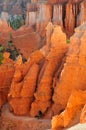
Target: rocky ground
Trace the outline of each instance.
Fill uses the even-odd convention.
[[[2,115],[0,125],[0,130],[30,130],[28,129],[33,130],[45,130],[51,128],[51,120],[44,119],[30,118],[25,116],[21,117],[22,116],[16,116],[11,113],[10,114],[9,107],[8,105],[5,105],[2,111]]]

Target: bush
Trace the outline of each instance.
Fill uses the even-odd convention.
[[[2,45],[0,45],[0,63],[1,65],[4,58],[3,55],[4,50],[4,46]]]
[[[20,50],[16,48],[17,47],[13,44],[13,40],[12,33],[10,33],[10,40],[8,41],[8,45],[6,49],[3,45],[0,45],[0,66],[3,62],[3,58],[4,60],[3,53],[5,52],[9,52],[10,53],[10,57],[12,60],[16,60],[16,59],[20,54],[22,57],[23,62],[26,62],[27,61],[25,57],[21,54]]]
[[[27,61],[25,57],[23,57],[23,56],[20,51],[20,50],[16,48],[16,47],[13,43],[13,37],[11,32],[10,34],[10,40],[8,41],[8,45],[6,49],[5,50],[5,51],[10,53],[10,58],[14,60],[16,60],[16,59],[20,54],[22,56],[23,62]]]
[[[21,27],[21,26],[25,24],[25,23],[24,19],[22,15],[17,16],[17,15],[13,16],[10,16],[9,19],[10,26],[15,30],[16,30]]]
[[[69,44],[70,43],[70,39],[66,39],[66,43]]]

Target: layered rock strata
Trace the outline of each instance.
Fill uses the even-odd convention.
[[[57,129],[60,127],[66,127],[71,125],[71,123],[75,123],[79,122],[80,118],[80,115],[79,115],[83,107],[86,103],[86,82],[85,84],[86,77],[85,66],[86,60],[85,62],[86,52],[86,46],[85,48],[86,40],[86,22],[74,31],[76,32],[71,39],[71,42],[67,56],[65,65],[63,70],[61,73],[61,74],[59,82],[56,87],[54,91],[53,99],[54,103],[53,108],[54,114],[59,113],[57,114],[61,113],[61,114],[56,116],[53,120],[53,129]],[[83,115],[83,113],[81,118],[82,120]],[[76,119],[77,116],[75,115],[78,115],[78,118]],[[60,112],[63,111],[62,113]],[[65,108],[66,106],[66,110]]]
[[[17,63],[19,64],[17,66],[16,64],[16,69],[12,83],[9,95],[9,102],[12,110],[15,114],[20,115],[25,115],[29,114],[32,116],[40,116],[39,114],[43,115],[44,116],[49,108],[50,108],[52,101],[53,83],[53,79],[55,72],[59,67],[59,64],[61,64],[61,62],[67,50],[66,37],[66,35],[62,32],[60,27],[59,26],[55,27],[50,23],[49,24],[46,29],[47,29],[46,37],[47,35],[47,37],[45,46],[39,50],[32,53],[29,58],[28,62],[27,62],[24,64],[22,64],[21,59],[20,57]],[[61,39],[60,37],[61,34]],[[21,105],[24,104],[23,106]]]
[[[80,118],[80,123],[83,123],[81,124],[86,123],[86,104],[85,104],[83,109],[82,110]]]
[[[16,1],[9,3],[11,1],[3,3],[3,10],[2,10],[6,15],[6,12],[13,15],[17,14],[18,15],[24,15],[25,18],[26,16],[25,24],[30,26],[34,28],[37,31],[42,33],[42,35],[45,34],[45,30],[44,32],[45,26],[49,23],[47,22],[54,21],[52,22],[61,25],[63,29],[64,29],[68,36],[71,36],[74,32],[74,28],[80,25],[86,21],[86,0],[35,0],[31,1],[27,0],[28,1]],[[13,9],[12,7],[13,5]],[[8,9],[9,7],[9,11]]]
[[[52,130],[56,129],[57,130],[60,128],[66,127],[70,127],[80,122],[80,118],[81,120],[81,122],[84,123],[86,122],[85,117],[84,109],[81,115],[81,112],[83,108],[86,103],[86,91],[76,90],[77,91],[73,91],[68,101],[65,111],[64,110],[61,114],[54,117],[53,116],[52,123]]]
[[[51,46],[50,51],[45,59],[45,62],[42,69],[40,73],[41,73],[41,74],[38,84],[37,90],[35,94],[34,93],[35,99],[36,100],[32,103],[31,108],[31,112],[30,110],[31,116],[39,116],[40,111],[43,114],[45,114],[50,107],[52,103],[51,101],[52,97],[52,91],[53,87],[52,86],[53,82],[53,78],[56,70],[57,69],[59,68],[59,64],[60,64],[64,56],[67,49],[66,39],[66,35],[62,32],[60,27],[55,27],[54,30],[53,34],[51,36]],[[43,109],[42,107],[43,105]]]
[[[5,57],[2,65],[0,65],[0,109],[1,107],[1,106],[7,102],[7,98],[9,91],[12,80],[14,73],[15,69],[14,68],[13,62],[12,64],[11,60],[8,59],[8,56],[7,58]]]
[[[69,97],[72,90],[75,89],[86,89],[84,88],[83,87],[83,86],[85,79],[84,80],[85,76],[82,76],[81,74],[83,74],[84,73],[85,75],[85,71],[83,67],[84,61],[84,57],[86,56],[82,55],[82,52],[84,51],[81,50],[84,45],[85,41],[84,43],[83,40],[81,38],[81,34],[82,34],[84,29],[81,29],[82,28],[85,28],[85,24],[83,25],[81,26],[83,27],[79,27],[81,28],[79,29],[76,29],[76,33],[74,35],[71,39],[71,42],[70,47],[66,61],[66,63],[64,67],[64,71],[63,69],[60,79],[61,83],[60,81],[59,83],[55,89],[55,93],[53,97],[53,99],[56,103],[56,107],[58,103],[59,104],[58,106],[62,105],[60,106],[64,109],[67,102],[68,98]],[[79,68],[81,68],[82,67],[81,72],[79,77],[78,75],[77,77],[78,73]],[[80,77],[84,77],[82,82],[80,79],[82,78]],[[81,46],[79,50],[79,45],[81,42]],[[79,34],[79,30],[82,32],[80,33]],[[77,79],[78,83],[75,82]],[[61,92],[61,96],[60,94],[59,92]],[[58,112],[61,110],[57,110]],[[84,38],[85,33],[83,36]],[[80,50],[81,52],[78,51]],[[69,72],[70,69],[70,74]],[[64,94],[64,99],[63,97]],[[70,83],[71,81],[71,85]],[[75,72],[77,73],[74,73]]]
[[[10,105],[11,105],[11,109],[15,114],[20,115],[25,115],[29,114],[30,106],[33,100],[33,96],[36,86],[37,79],[39,70],[39,65],[42,58],[43,60],[43,54],[42,56],[41,52],[35,52],[30,58],[30,60],[24,64],[23,65],[21,57],[19,57],[17,62],[16,65],[15,71],[13,79],[11,86],[10,92],[8,96]]]
[[[84,0],[83,2],[82,0],[74,1],[68,0],[70,1],[65,0],[67,1],[50,1],[52,0],[48,1],[48,3],[46,3],[47,1],[45,3],[41,2],[40,4],[38,3],[30,3],[26,5],[28,5],[27,8],[27,12],[28,12],[26,17],[27,21],[26,23],[29,23],[30,20],[31,22],[32,20],[32,23],[30,22],[30,25],[32,24],[32,25],[36,26],[36,30],[40,32],[41,32],[45,29],[44,28],[49,21],[53,21],[54,23],[62,26],[62,27],[66,32],[68,36],[71,36],[74,32],[74,28],[80,25],[84,22],[86,21],[86,16],[85,14],[86,10],[85,12],[86,1]],[[30,17],[30,14],[34,16],[32,17]],[[28,11],[28,7],[29,5],[29,9]],[[34,18],[34,23],[33,21],[32,18],[33,20]]]

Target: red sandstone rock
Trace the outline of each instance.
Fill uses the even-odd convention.
[[[52,16],[52,5],[46,4],[42,4],[44,3],[38,5],[39,10],[37,14],[37,21],[36,26],[36,30],[40,32],[44,31],[44,30],[47,25],[49,21],[50,23]]]
[[[75,19],[73,7],[73,4],[69,3],[66,5],[66,12],[65,23],[65,27],[66,31],[69,31],[67,32],[73,33],[74,32],[75,24]]]
[[[67,0],[48,0],[49,3],[63,3],[69,1]]]
[[[15,66],[15,71],[13,79],[11,86],[10,92],[8,96],[9,101],[11,110],[16,114],[19,115],[25,115],[29,114],[29,109],[30,111],[31,104],[33,100],[34,90],[35,92],[36,86],[37,78],[39,70],[39,66],[40,62],[44,57],[41,51],[40,50],[35,52],[29,57],[28,63],[27,61],[24,65],[22,62],[22,61],[21,57],[18,58],[16,63]],[[23,106],[21,105],[24,104]]]
[[[79,28],[76,31],[75,35],[71,38],[71,42],[67,58],[66,57],[66,62],[64,66],[64,68],[61,74],[59,82],[55,88],[53,99],[54,103],[55,102],[53,106],[53,110],[55,114],[58,113],[66,107],[68,99],[72,91],[72,90],[76,89],[80,89],[84,90],[86,89],[85,84],[85,82],[86,78],[85,80],[86,75],[84,65],[85,67],[85,48],[86,50],[85,45],[85,37],[86,33],[84,32],[83,32],[85,28],[86,25],[85,24],[83,25]],[[82,35],[81,34],[83,34],[82,37],[83,38],[79,37]],[[81,44],[79,43],[81,42]],[[81,38],[81,41],[80,40]]]
[[[54,104],[52,108],[54,112],[54,114],[58,113],[58,114],[63,110],[64,110],[61,114],[56,116],[53,120],[53,129],[57,129],[63,127],[67,127],[74,124],[74,123],[78,123],[80,119],[80,114],[83,107],[86,103],[86,89],[85,80],[86,75],[85,68],[86,60],[85,62],[86,50],[85,52],[86,48],[85,46],[86,40],[86,33],[85,28],[86,30],[86,24],[83,24],[83,25],[76,29],[76,33],[74,35],[71,39],[71,43],[65,65],[63,70],[61,74],[60,80],[55,89],[53,98]],[[81,119],[83,118],[83,114],[82,113]],[[66,110],[65,108],[66,106]]]
[[[76,3],[81,2],[83,0],[48,0],[48,2],[53,4],[58,3],[67,3],[65,2]]]
[[[21,97],[33,97],[33,95],[35,91],[37,79],[39,70],[39,65],[35,64],[34,63],[25,77],[24,76],[24,81],[22,90],[21,91]]]
[[[37,116],[39,113],[39,108],[37,112],[36,110],[35,112],[35,108],[37,111],[37,109],[39,105],[39,102],[37,106],[37,103],[35,107],[35,102],[41,101],[40,102],[40,104],[44,103],[46,104],[46,102],[50,102],[51,105],[51,101],[50,101],[52,97],[52,82],[55,71],[64,56],[65,53],[67,49],[66,41],[66,37],[64,33],[62,32],[60,27],[58,26],[54,28],[54,31],[51,37],[51,47],[49,52],[46,58],[45,64],[44,64],[41,76],[39,81],[37,90],[35,94],[34,93],[35,99],[37,101],[33,102],[33,103],[31,107],[31,115],[33,116]],[[49,107],[49,106],[46,105],[45,107],[45,112],[42,111],[42,108],[40,108],[40,110],[42,113],[43,115],[46,112]],[[32,112],[33,110],[34,112],[34,113]],[[61,40],[60,38],[61,35]]]
[[[6,33],[7,31],[7,33],[12,31],[12,29],[8,24],[5,20],[5,22],[0,19],[0,29],[1,33]]]
[[[41,39],[41,38],[39,34],[35,32],[33,32],[33,29],[29,27],[24,26],[22,27],[16,31],[10,31],[9,33],[2,33],[1,36],[0,43],[1,43],[5,46],[7,47],[7,44],[10,39],[10,32],[12,33],[13,40],[12,38],[13,42],[14,46],[15,45],[17,49],[19,49],[21,53],[22,53],[24,57],[28,59],[29,55],[34,51],[36,50],[44,44],[45,43],[41,43],[40,45]]]
[[[80,118],[80,123],[86,123],[86,103],[84,107],[82,110]]]
[[[84,0],[80,5],[79,9],[80,11],[79,15],[78,13],[77,24],[79,25],[83,24],[86,20],[86,0]]]
[[[0,109],[7,101],[7,97],[9,90],[9,88],[1,88],[0,91]]]
[[[43,102],[39,101],[34,101],[31,105],[31,107],[30,116],[35,117],[39,117],[40,118],[44,116],[45,113],[46,115],[46,108],[49,108],[51,105],[50,101]]]
[[[59,26],[63,27],[63,14],[62,5],[58,4],[59,5],[54,5],[53,10],[53,22],[56,24],[61,25]]]
[[[4,59],[3,59],[2,63],[10,63],[14,64],[13,60],[8,57],[10,57],[10,53],[6,52],[4,52],[3,55]]]
[[[32,102],[32,98],[25,98],[22,97],[18,98],[12,98],[12,101],[11,99],[9,103],[10,105],[10,109],[15,113],[13,114],[20,115],[29,115],[29,111],[31,102]]]
[[[14,72],[14,68],[13,64],[9,63],[5,64],[0,65],[0,107],[5,103],[7,102],[7,97],[9,90],[12,80]]]
[[[66,111],[64,111],[59,115],[55,116],[52,121],[52,129],[57,129],[61,127],[66,127],[71,125],[72,124],[73,125],[79,122],[80,118],[80,116],[81,110],[86,102],[86,91],[81,91],[80,90],[76,91],[72,92],[72,93],[68,101],[67,106],[65,110]]]
[[[86,21],[85,12],[86,12],[85,9],[85,4],[86,2],[82,0],[49,0],[45,2],[47,3],[43,3],[43,1],[39,1],[41,0],[37,1],[33,1],[30,5],[30,3],[28,4],[27,2],[27,11],[26,24],[32,26],[36,26],[37,31],[42,33],[41,34],[43,37],[45,34],[45,27],[49,21],[53,20],[54,23],[57,24],[61,25],[65,31],[68,37],[70,37],[74,32],[74,28],[79,25],[85,21]],[[46,17],[45,15],[46,13]],[[38,3],[39,2],[41,3]]]
[[[47,38],[46,40],[46,44],[44,47],[37,51],[33,52],[30,56],[28,60],[29,61],[24,64],[22,62],[21,56],[18,60],[15,65],[16,69],[12,83],[9,95],[9,101],[10,105],[15,113],[15,114],[20,115],[27,115],[27,110],[29,114],[29,109],[31,106],[30,115],[33,116],[39,116],[40,111],[41,113],[41,114],[45,115],[47,111],[51,104],[52,92],[52,84],[53,78],[56,68],[58,68],[59,64],[64,56],[67,50],[66,39],[66,35],[62,32],[60,27],[54,27],[50,22],[49,24],[46,29],[47,29],[47,33],[46,34]],[[20,105],[23,99],[26,98],[30,101],[28,105],[29,105],[28,110],[23,106],[24,112],[17,112],[18,109],[21,110],[21,104],[19,107],[18,102]],[[45,56],[44,65],[41,65],[41,62],[44,58]],[[32,100],[35,95],[35,101],[32,101]],[[19,97],[20,99],[21,97],[21,102],[19,102]],[[53,35],[52,33],[53,29],[54,29]],[[61,38],[60,40],[60,36],[61,34]],[[51,36],[51,34],[52,35],[52,39]],[[59,43],[60,41],[60,45]],[[42,66],[42,70],[41,68]],[[39,77],[38,75],[39,73]],[[17,100],[18,97],[18,101]],[[32,102],[32,106],[31,104]],[[28,104],[28,101],[27,102]]]

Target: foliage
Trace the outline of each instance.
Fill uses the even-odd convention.
[[[0,64],[2,64],[4,58],[3,55],[4,52],[9,52],[10,54],[10,58],[14,60],[16,60],[16,58],[20,55],[22,55],[23,62],[27,61],[25,57],[24,58],[22,54],[21,54],[20,50],[16,48],[16,47],[13,43],[13,37],[11,32],[10,34],[10,40],[8,42],[7,48],[6,48],[2,45],[0,45]]]
[[[3,52],[4,50],[4,46],[2,45],[0,45],[0,52]]]
[[[0,52],[0,64],[2,64],[3,58],[4,60],[3,54],[4,53]]]
[[[4,50],[4,46],[2,45],[0,45],[0,63],[1,65],[4,58],[3,55]]]
[[[66,43],[69,44],[70,43],[70,39],[66,39]]]
[[[13,15],[15,16],[10,16],[9,19],[10,26],[15,30],[16,30],[21,27],[21,26],[25,24],[25,22],[23,16],[21,15],[17,16],[19,15]]]
[[[22,55],[23,62],[27,61],[26,60],[25,56],[24,58],[23,56],[20,51],[20,50],[16,48],[16,47],[13,43],[13,37],[11,32],[10,35],[10,40],[8,41],[8,45],[5,51],[10,53],[10,58],[14,60],[16,60],[16,58],[20,55]]]

